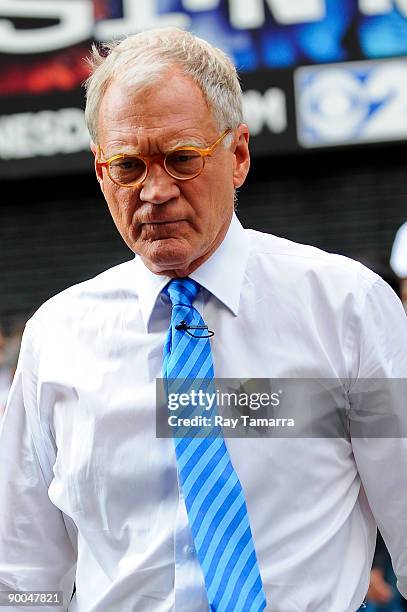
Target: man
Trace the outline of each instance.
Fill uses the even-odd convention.
[[[202,469],[196,450],[212,453],[207,440],[156,437],[156,379],[176,377],[257,379],[341,379],[349,392],[363,378],[405,377],[407,329],[403,309],[392,291],[380,278],[356,262],[242,227],[234,214],[235,191],[244,183],[249,167],[248,128],[242,121],[240,86],[233,66],[223,53],[188,33],[167,29],[130,36],[102,57],[95,51],[92,76],[88,82],[87,115],[97,178],[117,228],[136,258],[49,299],[28,323],[1,437],[0,582],[4,588],[27,590],[63,590],[66,610],[75,578],[76,590],[69,611],[254,611],[269,609],[278,612],[353,612],[361,606],[368,587],[377,521],[392,554],[401,592],[407,593],[406,526],[407,441],[403,438],[329,437],[214,438],[217,450]]]

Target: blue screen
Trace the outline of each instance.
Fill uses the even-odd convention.
[[[263,26],[249,30],[240,30],[231,25],[228,0],[219,0],[211,10],[186,10],[185,3],[180,0],[156,0],[156,14],[165,14],[174,12],[186,14],[191,21],[190,31],[222,48],[233,58],[239,70],[244,72],[267,68],[289,68],[299,65],[328,63],[360,59],[373,59],[407,54],[407,19],[394,1],[392,10],[380,15],[364,15],[359,9],[358,0],[325,0],[325,16],[321,21],[286,25],[276,22],[267,2],[264,3],[265,20]],[[104,13],[107,18],[120,17],[123,13],[123,0],[94,0],[97,7],[99,16]]]

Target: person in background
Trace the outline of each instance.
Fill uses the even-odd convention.
[[[392,269],[399,279],[400,287],[400,297],[406,311],[407,313],[407,223],[405,221],[397,231],[391,252],[390,265]]]
[[[7,334],[0,326],[0,418],[5,409],[8,396],[15,370],[17,362],[21,339],[22,331],[21,326],[17,325]]]
[[[11,374],[9,370],[6,366],[6,353],[5,355],[6,339],[3,331],[0,327],[0,419],[4,411],[9,391],[11,384]]]
[[[367,601],[366,612],[407,612],[407,600],[402,597],[398,592],[395,585],[395,576],[392,567],[390,556],[380,532],[378,532],[375,553],[372,566],[369,589],[366,597]]]
[[[391,562],[389,554],[380,533],[378,533],[377,537],[375,553],[372,566],[369,589],[367,595],[367,601],[384,606],[392,601],[394,594],[391,585],[386,581],[385,576]],[[368,611],[374,606],[368,606]]]

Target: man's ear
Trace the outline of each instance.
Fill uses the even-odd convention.
[[[97,163],[98,159],[98,153],[99,155],[98,146],[92,141],[91,140],[90,147],[92,152],[94,156],[94,161],[95,173],[98,181],[103,192],[102,186],[103,182],[103,168]]]
[[[250,165],[250,156],[248,144],[249,142],[249,130],[247,124],[240,124],[237,130],[234,142],[234,160],[233,183],[235,188],[239,188],[244,182],[249,171]]]

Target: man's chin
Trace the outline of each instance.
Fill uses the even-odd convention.
[[[139,253],[143,262],[153,273],[158,274],[176,276],[180,276],[174,272],[178,270],[188,271],[191,266],[193,259],[190,249],[178,239],[172,238],[167,238],[154,241],[149,244],[148,248]]]

